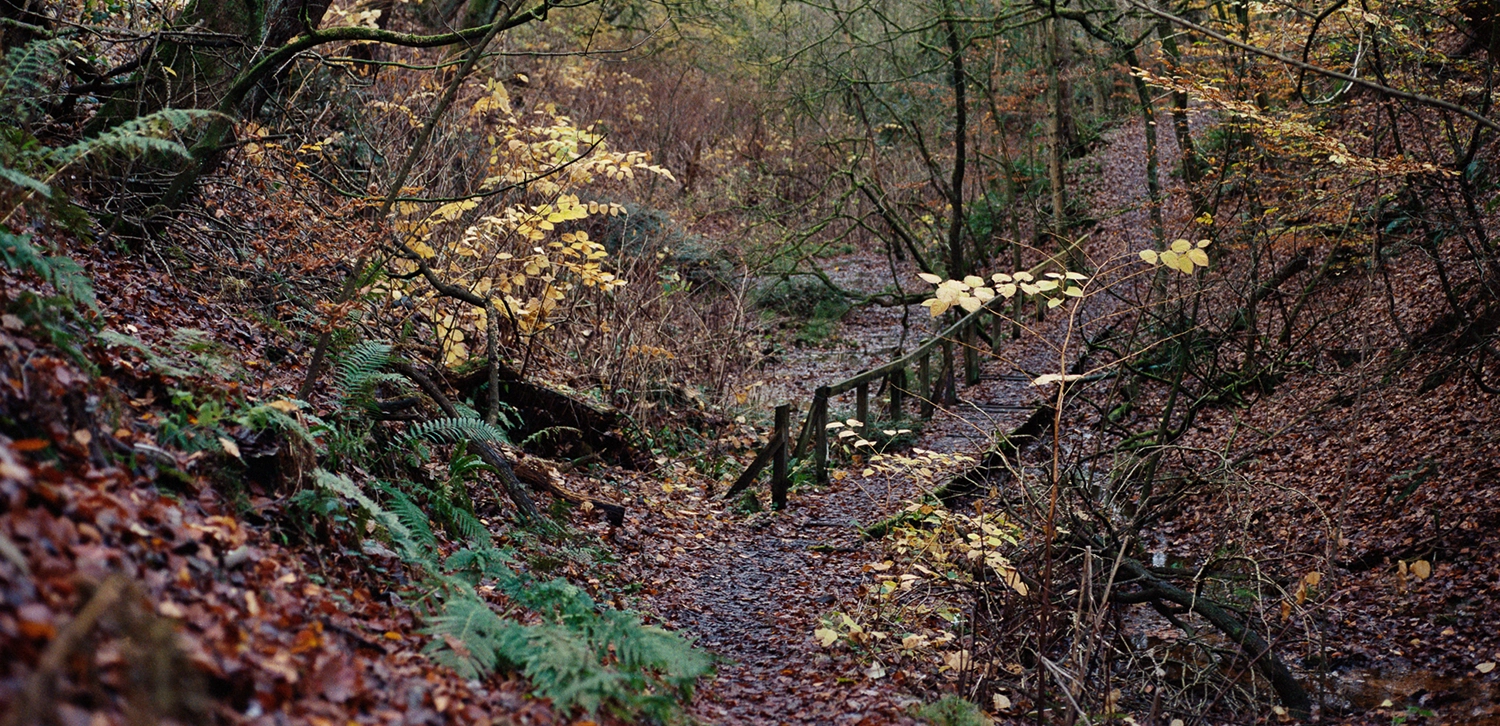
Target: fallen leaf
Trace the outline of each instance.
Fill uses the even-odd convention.
[[[1431,576],[1431,563],[1425,560],[1418,560],[1410,565],[1409,572],[1419,580],[1424,580]]]

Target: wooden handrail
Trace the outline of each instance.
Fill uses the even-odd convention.
[[[853,389],[860,384],[872,381],[915,362],[943,340],[951,338],[976,321],[978,317],[986,312],[996,312],[992,308],[1011,302],[1014,298],[1004,298],[997,295],[980,308],[968,314],[947,328],[928,339],[911,352],[898,359],[827,386],[829,396],[838,395]],[[1061,253],[1048,258],[1025,272],[1034,277],[1047,267],[1063,258]]]
[[[980,307],[920,344],[911,352],[895,360],[827,386],[818,387],[795,442],[789,441],[789,405],[778,406],[775,432],[769,442],[726,495],[731,496],[749,487],[760,472],[775,458],[778,474],[773,476],[773,498],[777,507],[784,506],[786,481],[785,460],[788,455],[800,460],[810,445],[813,450],[817,482],[826,483],[827,436],[826,431],[828,402],[831,397],[861,388],[857,411],[863,423],[868,413],[868,385],[882,377],[891,376],[890,394],[893,419],[898,417],[903,395],[907,393],[905,372],[915,362],[925,362],[925,357],[933,348],[975,324],[981,315],[987,312],[998,313],[997,308],[1015,300],[997,295]],[[1034,278],[1050,265],[1060,262],[1066,253],[1058,253],[1025,271]],[[921,396],[923,413],[930,412],[929,391],[923,390]],[[975,365],[972,371],[965,370],[971,380],[978,371]],[[924,388],[932,383],[924,376],[921,384]]]

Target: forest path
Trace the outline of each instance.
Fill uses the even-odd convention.
[[[668,501],[639,524],[639,548],[626,559],[645,585],[644,604],[668,626],[696,636],[700,645],[725,657],[716,680],[706,685],[694,705],[693,714],[712,724],[867,724],[914,723],[907,710],[912,703],[934,699],[936,663],[926,673],[903,670],[880,674],[843,649],[823,649],[812,636],[824,615],[863,609],[864,565],[879,559],[879,544],[864,542],[855,526],[886,519],[922,493],[909,478],[859,477],[857,470],[827,486],[794,488],[786,511],[747,516],[691,487],[671,487]],[[997,431],[1008,431],[1021,424],[1040,401],[1041,391],[1030,383],[1031,375],[1059,370],[1058,343],[1068,337],[1067,364],[1083,349],[1082,336],[1098,325],[1078,326],[1080,320],[1100,321],[1120,304],[1100,296],[1089,301],[1071,326],[1067,315],[1054,313],[1016,341],[1006,341],[998,354],[984,355],[980,384],[957,386],[958,405],[943,407],[920,429],[917,447],[979,456]],[[852,312],[826,346],[790,351],[774,376],[757,389],[766,407],[785,400],[804,410],[814,388],[885,361],[902,339],[901,316],[927,326],[927,309],[912,305],[912,309],[866,308]],[[1113,131],[1101,151],[1083,161],[1090,208],[1113,210],[1085,242],[1088,254],[1097,261],[1149,245],[1150,236],[1141,201],[1145,196],[1143,146],[1139,125]],[[828,263],[839,284],[869,291],[878,288],[887,261],[850,256]],[[834,401],[830,418],[852,417],[853,396]],[[912,332],[903,339],[907,350],[929,333]],[[923,289],[912,273],[908,289]]]

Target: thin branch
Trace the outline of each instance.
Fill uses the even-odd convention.
[[[1148,13],[1236,48],[1280,62],[1306,71],[1347,82],[1387,96],[1456,113],[1492,130],[1500,132],[1500,124],[1479,113],[1450,102],[1422,94],[1399,90],[1382,84],[1304,62],[1274,51],[1241,42],[1203,26],[1136,0],[1127,0],[1130,4]]]

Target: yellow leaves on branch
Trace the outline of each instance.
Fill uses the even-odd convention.
[[[649,153],[611,150],[602,134],[576,126],[552,104],[542,102],[531,114],[518,114],[502,81],[485,78],[464,119],[489,145],[481,189],[485,196],[442,203],[428,211],[428,205],[406,201],[395,206],[393,225],[410,256],[393,264],[396,273],[410,273],[421,263],[450,283],[486,301],[484,306],[456,305],[427,288],[425,278],[390,279],[381,285],[392,298],[410,297],[428,310],[444,349],[444,358],[451,366],[467,358],[469,341],[484,339],[492,323],[505,322],[523,336],[535,336],[552,328],[563,316],[581,308],[571,303],[585,288],[608,293],[626,283],[604,267],[609,256],[603,245],[572,225],[594,216],[616,216],[626,213],[622,205],[579,198],[585,188],[603,183],[631,181],[641,172],[672,179],[670,171],[651,163]],[[399,103],[379,107],[404,114],[414,125],[420,125],[411,109]],[[427,92],[422,90],[403,101],[410,104]],[[511,200],[497,207],[485,199],[507,199]],[[404,196],[418,196],[421,189],[404,189]],[[488,319],[494,313],[502,316],[501,322]]]
[[[464,213],[478,206],[477,200],[463,200],[442,205],[419,221],[415,222],[398,218],[393,224],[394,228],[405,235],[406,243],[426,259],[436,256],[436,251],[426,243],[438,226],[458,220]],[[401,203],[395,206],[398,214],[419,214],[420,206],[409,203]]]
[[[921,279],[936,286],[934,297],[923,302],[923,306],[929,308],[932,317],[938,317],[955,306],[971,314],[996,298],[1009,299],[1019,294],[1046,299],[1049,307],[1056,307],[1069,297],[1083,297],[1084,291],[1081,286],[1088,278],[1080,273],[1070,271],[1065,273],[1049,272],[1039,279],[1028,272],[1019,271],[1012,274],[999,273],[992,275],[989,282],[977,276],[970,275],[961,280],[945,280],[936,275],[924,273],[919,275]]]
[[[1222,111],[1238,121],[1238,125],[1266,140],[1282,154],[1301,157],[1314,162],[1325,160],[1331,165],[1364,176],[1386,177],[1419,174],[1456,176],[1457,172],[1431,163],[1400,157],[1370,157],[1353,152],[1317,120],[1317,112],[1300,112],[1288,110],[1268,111],[1256,102],[1236,97],[1233,93],[1204,80],[1179,77],[1166,77],[1137,68],[1131,72],[1153,86],[1190,94],[1206,107]],[[1272,103],[1273,108],[1283,108]]]
[[[1200,240],[1196,245],[1185,239],[1178,239],[1172,244],[1170,249],[1158,253],[1153,250],[1143,250],[1138,254],[1147,264],[1163,266],[1190,275],[1198,268],[1206,268],[1209,264],[1209,259],[1205,249],[1210,243],[1209,239]]]
[[[491,113],[496,112],[509,116],[513,114],[508,93],[500,80],[490,78],[485,80],[485,92],[471,107],[469,112],[471,116],[484,116]]]

